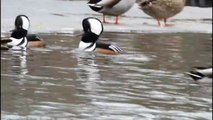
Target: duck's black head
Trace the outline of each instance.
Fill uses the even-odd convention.
[[[15,28],[17,29],[21,29],[28,30],[30,26],[30,22],[29,18],[25,15],[18,15],[15,20]]]
[[[94,5],[102,0],[89,0],[88,4],[91,9],[97,12],[101,10],[102,8],[103,10],[103,7],[97,6]]]
[[[30,26],[30,22],[29,18],[25,15],[18,15],[15,20],[15,29],[13,30],[12,31],[11,37],[19,39],[23,37],[26,37],[28,30]]]
[[[84,33],[82,37],[82,41],[88,43],[95,43],[98,39],[100,35],[101,35],[103,31],[103,27],[102,23],[99,19],[92,17],[88,17],[90,18],[86,18],[82,21],[82,25],[83,27]]]

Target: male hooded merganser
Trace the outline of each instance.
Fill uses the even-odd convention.
[[[136,0],[89,0],[88,4],[91,9],[97,12],[102,13],[103,13],[103,23],[106,23],[105,16],[106,15],[116,16],[116,19],[115,24],[118,24],[118,16],[119,16],[124,13],[128,11],[134,4]]]
[[[84,29],[84,34],[82,36],[81,40],[79,44],[79,49],[86,51],[94,51],[106,54],[118,54],[123,52],[123,50],[117,46],[116,45],[106,44],[98,42],[96,42],[101,34],[102,34],[103,30],[103,26],[102,22],[98,19],[93,17],[88,17],[90,18],[86,18],[82,21],[83,31]]]
[[[172,17],[182,11],[185,5],[186,0],[141,0],[141,2],[139,2],[139,5],[140,9],[144,11],[144,12],[157,20],[159,26],[161,26],[160,21],[162,18],[164,21],[165,26],[169,26],[172,24],[166,24],[168,18]]]
[[[205,77],[210,78],[212,78],[212,66],[210,67],[194,67],[194,69],[192,71],[188,72],[186,72],[186,74],[193,78],[195,81],[196,79],[196,81],[201,79]]]
[[[6,44],[10,47],[12,47],[16,46],[25,48],[25,47],[29,48],[30,47],[43,47],[47,44],[36,35],[34,34],[28,34],[28,30],[30,26],[30,22],[29,18],[25,15],[18,15],[15,20],[15,28],[16,29],[12,30],[12,33],[9,39],[13,41],[10,42]]]

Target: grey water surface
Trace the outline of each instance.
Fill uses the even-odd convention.
[[[212,79],[204,81],[195,82],[188,76],[184,74],[194,66],[208,66],[212,65],[212,38],[211,34],[179,33],[120,33],[105,32],[99,40],[108,43],[112,43],[121,47],[127,53],[119,55],[105,55],[97,53],[83,52],[77,49],[80,37],[67,34],[39,34],[48,44],[46,48],[32,48],[25,51],[1,51],[1,119],[4,120],[62,120],[125,120],[212,120]]]

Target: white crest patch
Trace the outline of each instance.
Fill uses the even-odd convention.
[[[84,50],[84,51],[94,51],[96,47],[96,43],[93,46],[90,45],[94,43],[85,43],[86,42],[80,41],[80,43],[79,43],[79,48],[80,50]],[[89,46],[91,46],[90,48]],[[89,48],[88,47],[89,47]]]
[[[101,22],[95,19],[90,19],[87,21],[89,21],[91,29],[91,32],[95,33],[96,35],[100,35],[103,29],[102,24]]]
[[[23,16],[21,18],[23,23],[22,28],[26,30],[28,30],[30,26],[30,22],[29,19]]]

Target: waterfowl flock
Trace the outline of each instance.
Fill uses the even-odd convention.
[[[103,22],[101,22],[98,18],[92,17],[88,17],[82,20],[83,33],[78,47],[80,50],[92,52],[97,52],[105,54],[120,54],[125,52],[121,48],[115,45],[102,43],[98,41],[99,38],[103,32],[104,28],[102,23],[106,23],[105,15],[115,16],[116,18],[114,24],[119,24],[119,16],[130,10],[132,6],[136,3],[136,0],[89,0],[87,4],[92,10],[97,12],[103,14]],[[1,50],[8,50],[15,47],[25,48],[36,47],[45,47],[46,45],[45,41],[42,40],[38,35],[34,34],[29,34],[28,31],[30,27],[30,22],[29,18],[25,15],[18,15],[15,19],[15,27],[12,32],[9,38],[1,38]],[[171,26],[167,23],[167,19],[174,16],[182,11],[185,5],[186,0],[139,0],[138,5],[143,12],[157,20],[159,26],[161,26],[160,20],[163,20],[165,26]],[[212,66],[207,68],[201,67],[197,67],[190,71],[185,73],[197,81],[205,77],[212,78]]]

